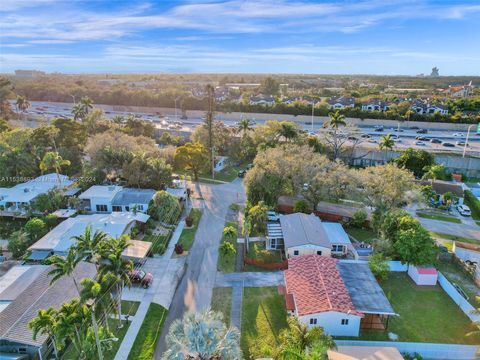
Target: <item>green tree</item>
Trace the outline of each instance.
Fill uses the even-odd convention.
[[[329,119],[322,125],[326,130],[325,136],[325,140],[331,148],[332,152],[332,160],[336,160],[340,154],[341,149],[344,143],[346,138],[344,134],[340,132],[340,127],[343,127],[347,125],[344,115],[338,110],[328,113]]]
[[[58,152],[51,151],[46,153],[40,163],[39,167],[42,172],[43,173],[49,170],[54,170],[57,175],[58,182],[60,188],[61,186],[61,181],[60,174],[62,167],[69,166],[71,162],[62,158]]]
[[[12,253],[13,258],[18,259],[24,255],[28,247],[30,242],[29,235],[24,231],[19,230],[12,233],[7,245],[8,251]]]
[[[32,335],[34,342],[37,338],[38,334],[46,335],[51,338],[53,347],[54,355],[56,359],[58,358],[57,337],[57,331],[58,323],[57,321],[58,313],[55,309],[51,308],[46,309],[42,309],[38,310],[37,316],[31,320],[28,324],[29,329],[31,329],[33,334]]]
[[[225,226],[223,230],[223,235],[227,238],[228,238],[232,239],[237,233],[237,229],[235,227],[231,226]]]
[[[87,115],[93,107],[93,101],[87,96],[83,96],[80,101],[80,104],[82,108],[84,114]]]
[[[80,303],[79,298],[75,298],[69,302],[63,303],[58,311],[56,332],[56,336],[65,343],[71,342],[80,359],[86,359],[85,349],[86,350],[85,341],[86,333],[91,323],[91,314],[86,305]]]
[[[102,243],[108,241],[108,236],[103,232],[97,229],[92,235],[91,226],[87,226],[85,229],[83,234],[76,236],[72,237],[75,243],[74,247],[79,257],[86,258],[95,263],[97,263],[100,255],[99,250]]]
[[[226,241],[224,241],[220,244],[220,248],[221,253],[227,256],[230,255],[235,255],[236,251],[236,249],[234,245],[230,242]]]
[[[292,122],[286,121],[281,121],[280,124],[278,131],[278,135],[279,137],[284,139],[284,141],[288,142],[294,140],[298,135],[298,125]]]
[[[309,214],[310,212],[310,207],[307,201],[306,201],[302,199],[295,202],[293,209],[294,212],[297,212]]]
[[[424,150],[420,150],[409,148],[401,153],[399,157],[392,161],[397,164],[398,167],[409,170],[417,177],[422,177],[426,170],[424,170],[435,163],[434,159],[434,155]]]
[[[269,76],[262,80],[259,90],[260,90],[260,92],[266,95],[277,95],[279,92],[280,88],[280,84],[273,78]]]
[[[439,178],[441,178],[445,176],[445,166],[442,164],[433,164],[429,166],[428,166],[423,169],[424,171],[424,175],[423,173],[422,179],[427,179],[431,181],[431,185],[433,186],[434,182]]]
[[[72,109],[72,113],[74,118],[74,120],[78,121],[79,120],[83,120],[86,116],[87,115],[81,103],[78,103],[74,105]]]
[[[417,266],[422,265],[431,264],[435,257],[436,248],[434,240],[431,237],[428,231],[419,224],[417,226],[404,230],[402,229],[397,232],[396,236],[396,240],[393,246],[396,254],[402,263],[405,263]]]
[[[51,285],[61,278],[65,276],[71,276],[77,291],[80,295],[80,288],[74,276],[72,275],[77,265],[81,260],[82,258],[78,256],[76,249],[72,247],[68,250],[67,256],[53,255],[46,259],[46,264],[53,265],[52,269],[50,270],[48,274],[51,278],[50,285]]]
[[[371,255],[368,257],[368,262],[370,269],[375,277],[378,279],[382,280],[386,280],[390,271],[389,263],[387,262],[391,260],[383,255],[385,254],[380,253],[376,253]]]
[[[191,359],[196,359],[213,360],[217,359],[228,360],[235,360],[242,359],[242,355],[239,344],[240,342],[240,335],[237,329],[233,328],[227,328],[222,320],[222,314],[207,310],[202,312],[190,312],[185,314],[182,320],[177,319],[172,324],[166,337],[166,342],[168,350],[162,355],[162,360]]]
[[[180,215],[182,209],[180,204],[177,198],[166,191],[163,190],[156,193],[152,202],[149,207],[148,213],[153,218],[162,222],[166,224],[173,224],[177,220]]]
[[[253,129],[253,123],[250,119],[244,118],[243,118],[238,122],[237,131],[237,132],[242,134],[242,138],[243,137],[247,136],[249,132]]]
[[[385,161],[387,161],[387,157],[388,151],[391,151],[395,145],[395,143],[393,139],[390,134],[388,134],[383,136],[382,135],[379,145],[379,149],[384,151],[385,153]]]
[[[254,233],[259,234],[265,234],[267,229],[267,218],[268,206],[261,200],[259,203],[249,209],[247,216],[250,223],[252,227],[251,229]]]
[[[16,103],[15,102],[17,110],[18,111],[22,111],[20,112],[25,113],[28,109],[30,106],[30,104],[28,100],[25,96],[17,96]]]
[[[198,176],[201,171],[207,168],[208,164],[209,164],[208,155],[203,145],[199,143],[193,143],[189,142],[184,145],[177,148],[176,150],[174,159],[176,167],[181,170],[192,171],[194,178],[194,180],[198,180]]]
[[[26,229],[25,230],[33,241],[38,240],[38,239],[46,234],[48,230],[43,220],[38,218],[33,218],[26,222],[24,229]]]

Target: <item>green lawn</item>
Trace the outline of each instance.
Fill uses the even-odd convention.
[[[359,228],[349,227],[344,230],[350,235],[360,242],[364,242],[368,244],[372,244],[375,238],[377,238],[377,234],[372,230],[371,229]]]
[[[265,242],[251,242],[249,247],[249,251],[246,255],[250,258],[261,261],[271,263],[280,263],[283,261],[281,251],[277,250],[278,251],[270,250],[266,250],[265,246]],[[247,271],[259,272],[266,271],[270,271],[272,270],[265,269],[254,265],[246,264],[244,270]]]
[[[221,251],[219,251],[219,254],[217,267],[218,271],[225,272],[235,272],[235,264],[236,254],[225,254]],[[232,237],[227,237],[222,235],[221,243],[226,242],[230,242],[236,249],[237,237],[237,233]],[[225,222],[225,227],[231,226],[238,230],[238,222],[235,221]]]
[[[162,329],[163,324],[167,315],[168,310],[157,304],[151,303],[141,327],[132,347],[128,356],[128,360],[151,360],[153,357],[154,351]]]
[[[138,301],[134,301],[122,300],[121,307],[121,312],[123,315],[127,315],[127,314],[132,316],[136,314],[137,311],[140,304],[140,302]]]
[[[212,294],[211,309],[215,311],[223,313],[223,318],[226,325],[230,326],[231,303],[232,299],[232,288],[214,288]]]
[[[443,290],[439,285],[433,286],[416,286],[406,273],[390,273],[388,280],[380,283],[394,310],[399,316],[390,317],[388,332],[368,331],[362,331],[360,339],[365,340],[388,340],[387,333],[392,332],[399,336],[399,341],[441,343],[474,344],[480,344],[480,338],[475,336],[471,337],[465,334],[475,329],[469,319]]]
[[[248,163],[243,163],[238,166],[231,165],[227,165],[222,171],[215,173],[214,181],[215,180],[227,182],[231,182],[234,180],[238,177],[238,171],[246,169]],[[207,179],[212,180],[211,173],[210,171],[208,174],[203,174],[200,176],[204,179]]]
[[[471,215],[474,220],[480,220],[480,200],[479,200],[474,196],[472,192],[467,190],[466,192],[465,190],[465,196],[464,200],[465,204],[469,207],[471,211]],[[476,223],[480,225],[480,223]]]
[[[110,350],[104,351],[103,355],[105,360],[113,360],[122,342],[131,323],[131,321],[127,322],[123,320],[123,326],[121,329],[117,329],[118,320],[114,319],[108,319],[110,330],[118,340],[117,342],[112,342],[112,346]],[[61,357],[64,360],[78,360],[78,355],[75,350],[73,346],[70,346]],[[96,351],[95,354],[91,360],[96,360],[99,358]]]
[[[280,330],[287,327],[287,316],[284,303],[284,297],[278,294],[277,287],[260,287],[254,288],[246,287],[244,290],[241,327],[242,328],[241,341],[241,347],[245,358],[249,359],[265,357],[270,357],[271,353],[269,349],[276,346]]]
[[[163,255],[168,245],[168,243],[170,239],[170,231],[169,234],[165,235],[146,235],[143,240],[147,241],[152,243],[152,253],[157,254]]]
[[[479,244],[480,242],[480,240],[469,238],[462,237],[453,235],[440,233],[430,232],[431,236],[435,238],[438,238],[450,240],[464,242],[468,243]]]
[[[423,212],[418,212],[415,214],[419,217],[428,219],[444,221],[454,223],[461,224],[461,220],[457,218],[449,216],[438,215],[422,213]]]
[[[191,248],[200,219],[202,214],[200,209],[194,208],[191,209],[190,215],[193,219],[193,225],[190,229],[185,228],[182,232],[178,241],[178,244],[182,244],[184,251],[188,251]]]

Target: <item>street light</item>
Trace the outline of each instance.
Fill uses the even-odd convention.
[[[466,157],[465,156],[466,150],[468,144],[469,134],[470,136],[470,131],[471,127],[476,126],[475,124],[471,124],[471,126],[470,124],[467,130],[467,133],[465,142],[463,152],[462,158]]]
[[[316,102],[312,101],[312,107],[311,122],[311,130],[313,133],[314,128],[313,130],[314,127],[313,125],[314,115],[314,105],[315,103]]]
[[[69,94],[72,98],[73,99],[73,103],[75,106],[76,102],[75,99],[75,95]]]

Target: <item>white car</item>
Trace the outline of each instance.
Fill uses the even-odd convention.
[[[469,207],[465,205],[458,205],[457,208],[458,212],[463,216],[471,216],[471,211]]]
[[[280,220],[279,214],[274,211],[268,211],[267,214],[268,221],[276,222]]]
[[[456,132],[458,133],[453,133],[453,137],[465,137],[465,134],[463,133]]]

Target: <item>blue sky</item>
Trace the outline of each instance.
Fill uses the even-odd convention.
[[[81,73],[214,72],[302,73],[345,74],[408,74],[429,73],[433,66],[439,67],[441,75],[480,75],[480,0],[369,0],[319,1],[297,0],[163,1],[83,0],[2,0],[0,6],[0,72],[12,72],[16,69],[37,69],[49,72]]]

